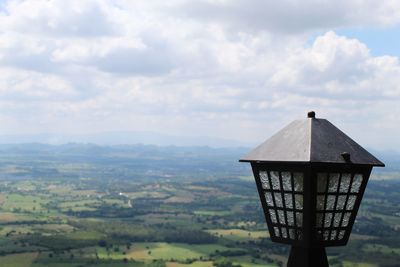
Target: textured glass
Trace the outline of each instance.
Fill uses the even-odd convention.
[[[348,197],[348,200],[346,208],[348,210],[353,210],[355,204],[356,198],[357,197],[352,195]]]
[[[351,188],[351,192],[354,193],[358,193],[360,189],[362,181],[362,175],[360,174],[355,174],[353,180],[353,182]]]
[[[294,240],[295,238],[295,231],[296,230],[292,229],[287,230],[289,231],[289,235],[290,239]]]
[[[317,176],[317,191],[320,193],[325,193],[326,189],[327,179],[327,174],[325,173],[318,173]]]
[[[276,206],[279,207],[283,207],[282,198],[281,193],[279,193],[275,192],[274,194]]]
[[[350,219],[351,213],[345,213],[343,217],[342,226],[343,227],[347,227],[349,223]]]
[[[324,235],[324,240],[329,240],[329,231],[324,231],[323,237]]]
[[[302,230],[297,230],[297,240],[302,240],[303,238],[303,234]]]
[[[277,223],[277,219],[276,214],[274,210],[270,209],[269,212],[269,213],[272,223],[276,223],[275,224]]]
[[[330,240],[335,240],[336,239],[337,231],[336,230],[332,230]]]
[[[317,213],[316,216],[316,226],[318,227],[322,227],[323,218],[323,214],[321,213]]]
[[[316,209],[319,210],[324,210],[325,200],[325,196],[323,195],[319,195],[317,196]]]
[[[318,230],[316,235],[318,240],[319,240],[323,239],[322,231],[320,230]]]
[[[326,210],[334,210],[336,196],[332,195],[328,195],[327,199]]]
[[[280,186],[279,172],[275,171],[271,171],[273,172],[270,172],[271,180],[273,189],[275,190],[279,190],[281,189]]]
[[[288,236],[287,231],[287,229],[282,227],[281,229],[282,233],[282,237],[285,238],[289,237]]]
[[[334,217],[334,221],[333,226],[335,227],[339,227],[340,225],[340,224],[342,213],[335,213]]]
[[[295,208],[301,210],[303,209],[303,196],[299,194],[295,194]]]
[[[296,212],[296,221],[297,227],[302,227],[303,223],[303,218],[302,213],[298,212]]]
[[[269,192],[265,193],[265,194],[267,205],[272,207],[273,205],[274,207],[272,196],[273,195]]]
[[[303,173],[301,173],[295,172],[294,174],[293,172],[294,187],[295,191],[299,192],[303,192]]]
[[[288,225],[290,226],[294,226],[294,217],[293,212],[289,211],[285,214],[287,215]]]
[[[326,213],[325,216],[324,223],[324,227],[329,227],[331,226],[332,216],[334,214],[330,213]]]
[[[260,178],[262,185],[263,189],[270,189],[270,186],[267,172],[265,171],[261,171],[260,174]]]
[[[292,191],[292,190],[291,173],[289,172],[283,172],[281,173],[282,179],[283,189],[286,191]]]
[[[339,230],[338,240],[340,240],[344,238],[345,232],[346,231],[342,230],[340,232]]]
[[[344,195],[340,195],[339,197],[338,195],[337,207],[336,205],[336,210],[343,210],[345,206],[346,198],[346,196]]]
[[[343,173],[342,176],[340,185],[339,192],[343,193],[347,193],[349,190],[350,183],[351,179],[351,174],[347,173]]]
[[[285,199],[285,204],[286,208],[292,209],[293,207],[293,198],[292,194],[290,194],[286,193],[285,195],[284,193]]]
[[[285,221],[284,212],[285,211],[281,210],[276,211],[278,212],[278,217],[280,225],[281,224],[286,224]]]
[[[339,183],[339,176],[341,176],[337,173],[332,173],[329,175],[329,179],[328,192],[337,192],[338,187]]]
[[[280,233],[278,227],[274,227],[274,232],[276,237],[280,237]]]

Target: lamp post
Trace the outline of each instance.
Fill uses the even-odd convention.
[[[307,119],[294,121],[246,155],[241,158],[239,162],[247,162],[251,163],[252,168],[271,239],[272,241],[291,245],[291,250],[288,261],[287,267],[320,267],[329,266],[326,254],[325,247],[346,245],[348,240],[373,166],[385,167],[383,163],[377,159],[327,120],[315,118],[315,112],[309,112]]]

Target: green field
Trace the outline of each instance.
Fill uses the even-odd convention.
[[[63,147],[34,147],[27,151],[6,148],[0,150],[0,267],[120,267],[124,266],[147,267],[277,267],[285,264],[289,251],[288,246],[271,242],[253,179],[249,179],[249,169],[237,166],[235,151],[200,149],[194,154],[190,149],[149,147],[121,148],[74,145]],[[377,181],[373,180],[369,182],[350,240],[346,247],[327,248],[331,267],[399,267],[400,258],[400,181],[388,179]]]
[[[223,238],[229,239],[235,241],[246,241],[269,237],[268,231],[267,229],[260,231],[249,231],[241,229],[210,229],[212,230],[207,230],[207,232],[218,237]]]
[[[38,257],[38,253],[23,253],[19,254],[16,254],[4,256],[0,256],[0,267],[28,267],[32,266],[34,260]]]

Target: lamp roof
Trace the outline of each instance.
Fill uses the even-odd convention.
[[[263,143],[241,158],[239,162],[287,162],[310,163],[347,163],[376,166],[385,166],[382,162],[375,157],[345,134],[326,119],[315,118],[315,113],[310,111],[308,119],[299,120],[295,120]]]

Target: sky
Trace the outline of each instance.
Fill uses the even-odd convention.
[[[63,134],[83,134],[128,131],[152,132],[181,136],[204,136],[259,143],[293,120],[305,118],[308,111],[315,110],[318,117],[328,119],[362,145],[374,149],[400,151],[400,1],[350,0],[284,0],[276,1],[254,0],[135,0],[12,0],[8,1],[0,0],[0,135],[37,134],[42,133]]]

